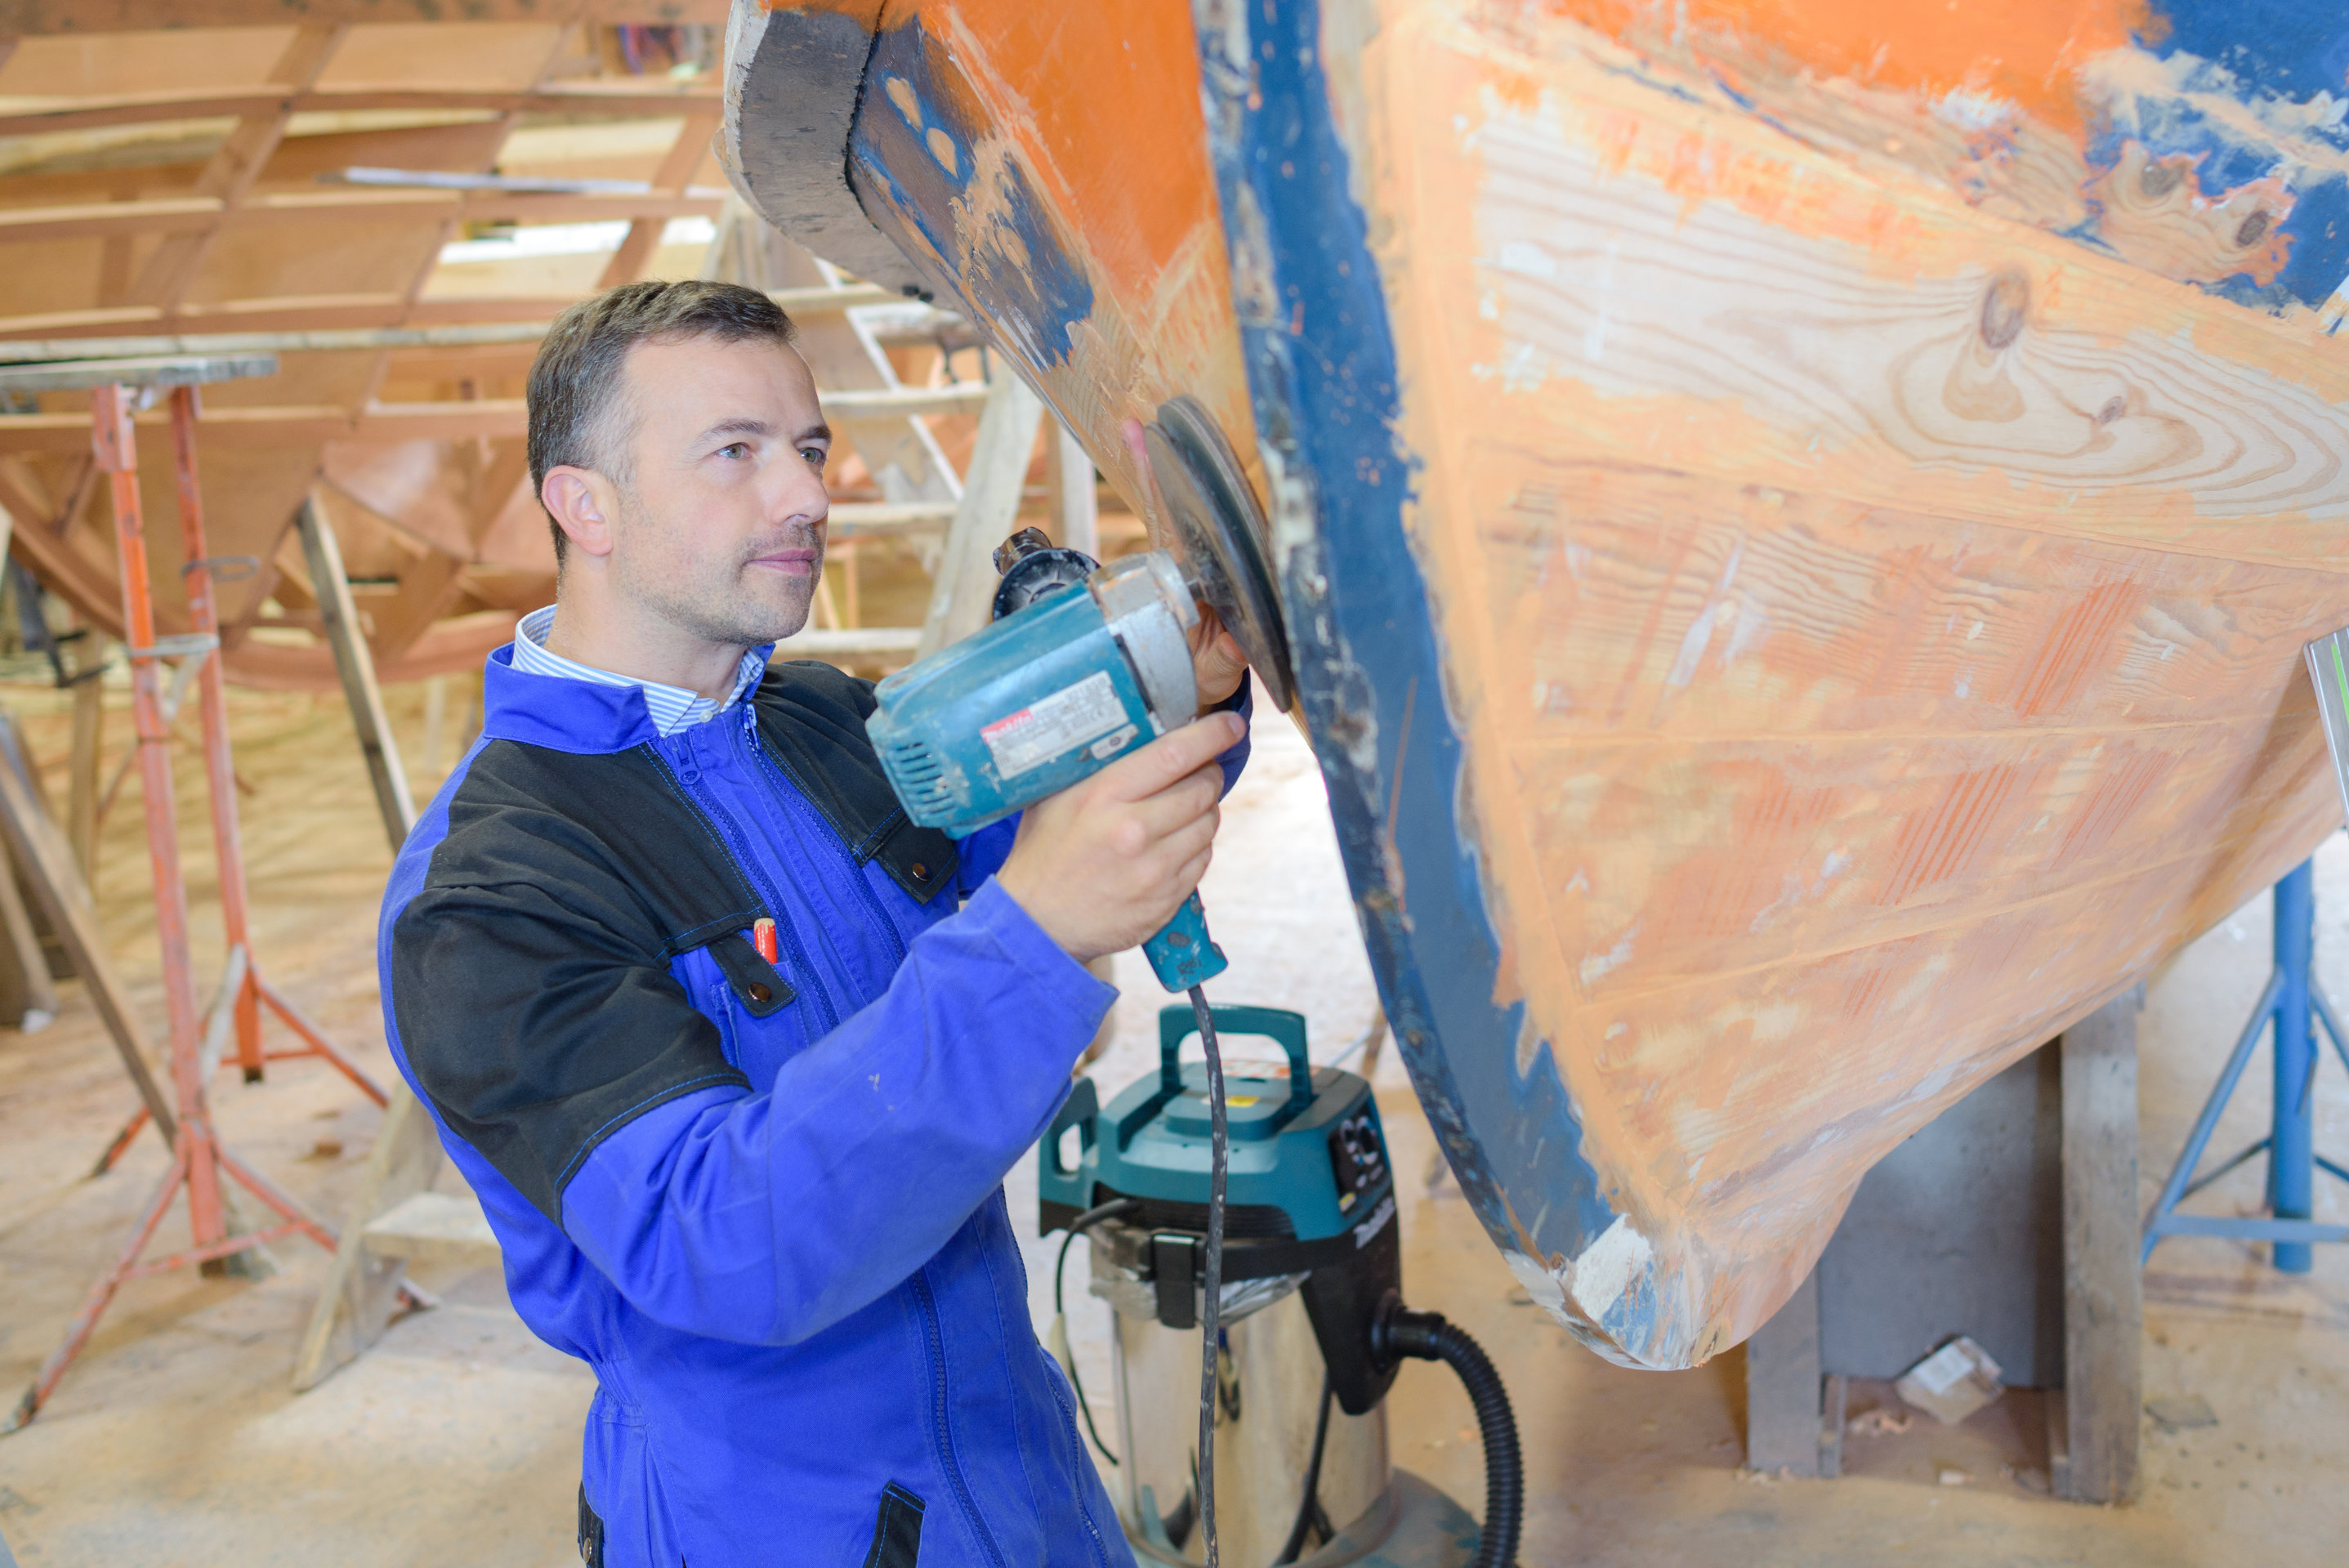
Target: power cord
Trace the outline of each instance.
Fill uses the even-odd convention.
[[[1228,1157],[1228,1136],[1224,1074],[1212,1013],[1201,985],[1188,988],[1202,1041],[1207,1068],[1210,1116],[1210,1183],[1201,1323],[1203,1338],[1199,1442],[1198,1446],[1200,1520],[1204,1534],[1206,1568],[1220,1568],[1215,1514],[1214,1438],[1217,1410],[1220,1299]]]
[[[1082,1212],[1066,1224],[1066,1234],[1057,1258],[1053,1278],[1056,1350],[1076,1396],[1088,1431],[1095,1446],[1112,1467],[1121,1465],[1119,1457],[1106,1447],[1099,1433],[1072,1354],[1067,1351],[1063,1283],[1065,1266],[1070,1249],[1078,1235],[1101,1221],[1139,1208],[1137,1200],[1122,1197]]]

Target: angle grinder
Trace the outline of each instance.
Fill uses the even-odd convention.
[[[1196,718],[1200,704],[1187,633],[1199,625],[1199,604],[1210,606],[1243,651],[1272,705],[1286,710],[1292,702],[1288,649],[1264,545],[1269,531],[1252,488],[1217,424],[1195,400],[1181,396],[1165,403],[1143,434],[1171,535],[1164,547],[1100,566],[1080,552],[1052,545],[1038,530],[1021,530],[995,553],[1001,576],[989,627],[880,681],[867,728],[889,781],[914,823],[961,837],[1071,786],[1139,746]],[[1188,992],[1206,1057],[1212,1166],[1203,1262],[1200,1522],[1210,1565],[1217,1563],[1213,1501],[1214,1406],[1228,1147],[1226,1096],[1214,1018],[1201,986],[1226,968],[1195,891],[1143,952],[1167,990]]]

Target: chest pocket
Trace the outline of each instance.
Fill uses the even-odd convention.
[[[737,1003],[753,1018],[764,1019],[796,1000],[796,991],[775,967],[758,952],[748,936],[738,931],[708,944],[711,958],[726,979]]]

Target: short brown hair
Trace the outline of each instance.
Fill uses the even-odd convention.
[[[795,338],[795,327],[768,295],[743,286],[702,280],[626,284],[574,305],[555,319],[534,358],[527,384],[528,456],[534,493],[543,497],[543,478],[555,466],[573,466],[595,472],[625,485],[632,480],[622,376],[626,355],[637,343],[709,337],[723,343],[764,339],[787,347]],[[565,556],[566,536],[549,513],[558,566]]]

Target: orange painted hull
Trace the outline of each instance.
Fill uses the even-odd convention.
[[[2349,622],[2349,363],[2335,346],[2332,204],[2349,188],[2301,89],[2202,69],[2208,17],[2085,5],[1979,6],[1889,36],[1834,8],[1392,0],[1268,7],[1167,4],[1050,16],[1005,0],[917,0],[882,7],[849,159],[863,211],[1022,367],[1141,509],[1153,503],[1121,431],[1176,390],[1206,398],[1252,464],[1270,514],[1302,692],[1390,1017],[1465,1191],[1527,1287],[1594,1349],[1630,1366],[1682,1367],[1741,1341],[1800,1283],[1868,1168],[1947,1105],[2137,978],[2309,853],[2343,815],[2299,659],[2303,642]]]

